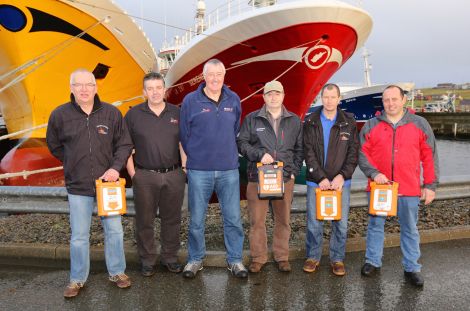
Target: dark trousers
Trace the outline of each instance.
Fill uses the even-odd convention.
[[[158,173],[142,169],[136,169],[136,173],[133,178],[133,185],[135,209],[136,213],[135,219],[137,247],[142,265],[147,266],[155,265],[157,258],[157,247],[154,230],[154,219],[158,208],[161,220],[160,240],[161,242],[161,254],[160,261],[167,263],[176,262],[180,244],[181,211],[184,195],[185,183],[186,177],[184,172],[179,168],[167,173]]]

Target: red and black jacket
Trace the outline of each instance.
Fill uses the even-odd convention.
[[[394,125],[382,114],[366,122],[360,133],[361,148],[359,155],[359,167],[370,180],[380,173],[384,174],[389,179],[399,183],[399,194],[405,196],[421,196],[421,165],[423,169],[423,187],[435,190],[438,180],[439,171],[435,137],[429,124],[424,118],[416,115],[411,110],[405,109],[405,114],[399,122]]]

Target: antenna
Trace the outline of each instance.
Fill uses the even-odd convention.
[[[144,25],[143,27],[144,23],[143,10],[143,0],[141,0],[140,3],[140,10],[141,24],[141,28],[143,32],[144,30]]]
[[[370,54],[366,47],[363,47],[363,51],[362,56],[364,59],[364,85],[367,87],[371,86],[370,69],[373,67],[369,64],[368,60],[368,56],[369,58]]]

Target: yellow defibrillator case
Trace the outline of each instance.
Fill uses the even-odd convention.
[[[261,199],[279,199],[283,198],[284,194],[283,167],[283,162],[275,162],[272,164],[268,164],[264,165],[258,161],[257,165],[258,171],[258,197]]]
[[[97,201],[98,213],[99,216],[108,216],[124,214],[126,213],[126,199],[125,184],[126,182],[124,178],[120,178],[118,181],[112,182],[107,182],[100,180],[96,180],[95,184],[96,184]]]
[[[322,190],[319,188],[315,188],[316,198],[316,216],[317,220],[341,220],[341,204],[342,200],[341,195],[341,190]]]
[[[371,190],[370,195],[369,210],[369,214],[373,215],[384,216],[396,216],[397,214],[398,187],[399,186],[397,182],[393,182],[385,184],[378,184],[374,182],[370,182],[370,186]]]

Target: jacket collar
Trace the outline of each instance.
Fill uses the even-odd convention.
[[[203,100],[207,102],[212,102],[207,96],[204,92],[203,90],[206,85],[206,82],[202,82],[199,86],[196,92],[199,100]],[[221,97],[219,101],[219,104],[226,99],[229,95],[231,91],[230,90],[225,84],[223,84],[221,92]]]
[[[281,109],[281,113],[280,117],[283,118],[291,117],[294,115],[286,109],[284,105],[282,105]],[[256,116],[259,117],[267,118],[268,110],[267,112],[266,104],[263,105],[263,106],[258,112]]]
[[[402,118],[397,122],[396,126],[399,126],[410,122],[410,119],[411,115],[415,114],[415,111],[412,109],[408,108],[404,108],[404,114]],[[376,116],[377,119],[381,121],[383,121],[387,123],[392,124],[387,118],[384,110],[381,110],[383,111],[377,113]]]
[[[96,111],[101,108],[103,104],[102,103],[97,93],[94,97],[94,102],[93,106],[92,113]],[[72,92],[70,95],[71,104],[72,103],[75,108],[84,113],[80,106],[79,105],[76,101],[74,96]]]
[[[336,120],[335,124],[339,124],[347,122],[346,116],[343,110],[338,107],[337,110]],[[318,109],[316,112],[312,113],[312,121],[319,122],[320,122],[320,116],[322,113],[322,109]]]

